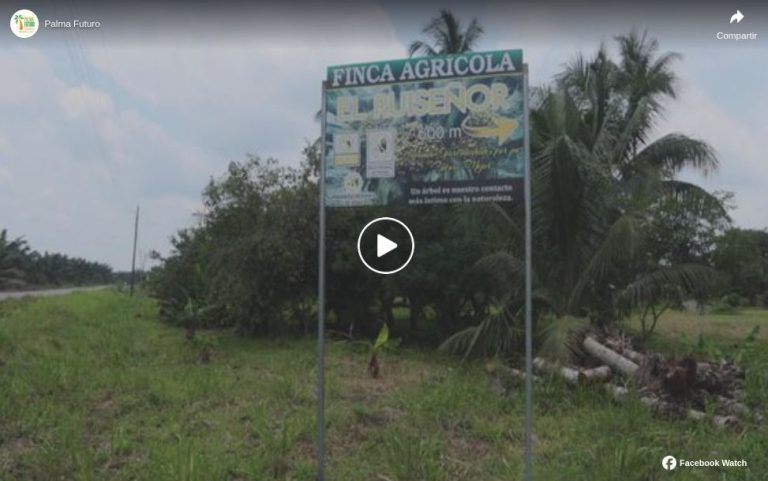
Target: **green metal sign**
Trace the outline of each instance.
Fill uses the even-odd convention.
[[[329,67],[326,80],[324,154],[325,205],[331,207],[402,204],[407,205],[514,201],[522,199],[525,167],[524,145],[524,72],[521,50],[504,50]]]

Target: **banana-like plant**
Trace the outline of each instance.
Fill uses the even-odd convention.
[[[384,323],[371,347],[370,359],[368,365],[368,371],[371,377],[378,378],[380,374],[380,367],[381,367],[378,355],[385,347],[389,341],[389,329],[388,324]]]

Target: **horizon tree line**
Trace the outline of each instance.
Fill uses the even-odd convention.
[[[12,239],[8,237],[7,229],[3,229],[0,233],[0,289],[22,289],[26,288],[69,285],[85,285],[109,283],[113,281],[112,269],[109,265],[63,254],[45,252],[41,253],[32,249],[22,237]]]

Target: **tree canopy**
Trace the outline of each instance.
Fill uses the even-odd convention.
[[[730,224],[728,194],[712,192],[678,177],[683,168],[707,175],[717,171],[719,160],[708,142],[679,132],[659,133],[654,129],[667,104],[675,100],[679,89],[674,67],[681,55],[662,51],[657,41],[637,29],[615,38],[616,58],[602,45],[591,56],[577,55],[552,81],[531,93],[531,118],[535,313],[539,346],[563,339],[562,330],[589,323],[605,327],[635,312],[656,311],[676,306],[684,300],[711,298],[721,277],[715,268]],[[523,206],[504,204],[460,206],[445,205],[389,208],[385,212],[409,224],[420,244],[409,267],[397,276],[380,277],[367,271],[358,261],[353,239],[367,221],[384,213],[383,208],[349,208],[328,210],[328,324],[339,336],[376,335],[383,321],[390,324],[392,335],[439,345],[460,354],[513,354],[520,347],[523,291]],[[205,209],[197,226],[180,231],[174,239],[174,252],[149,276],[169,321],[196,326],[233,326],[248,334],[307,333],[316,313],[317,243],[317,183],[320,151],[317,143],[306,146],[300,168],[289,168],[251,155],[243,162],[233,162],[223,177],[211,180],[203,195]],[[471,51],[484,31],[474,18],[465,29],[451,13],[443,9],[423,30],[426,39],[413,41],[408,53],[431,55]]]

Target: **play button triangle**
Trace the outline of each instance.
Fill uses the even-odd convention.
[[[398,244],[383,236],[379,234],[377,236],[377,256],[379,258],[397,248]]]

